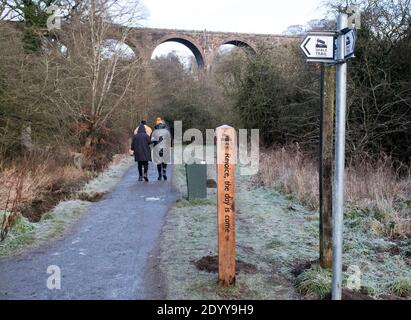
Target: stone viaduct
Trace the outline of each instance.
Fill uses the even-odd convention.
[[[128,29],[126,33],[122,27],[111,26],[107,34],[107,39],[122,40],[139,56],[147,61],[151,59],[152,54],[156,47],[165,42],[178,42],[188,47],[195,56],[198,66],[202,69],[208,70],[212,67],[215,56],[220,46],[228,44],[243,48],[247,53],[252,55],[256,53],[260,45],[271,46],[288,46],[293,42],[300,41],[302,37],[296,36],[289,36],[262,34],[253,34],[203,31],[162,29],[144,28],[136,28]]]
[[[289,36],[265,34],[256,34],[219,32],[203,30],[204,31],[168,29],[142,28],[127,28],[113,24],[110,25],[105,33],[106,40],[117,40],[125,43],[134,51],[135,55],[140,57],[146,62],[150,61],[153,52],[160,44],[168,42],[177,42],[182,44],[189,48],[194,55],[200,69],[206,70],[210,70],[220,46],[227,44],[231,44],[244,49],[248,54],[252,55],[256,53],[261,44],[270,47],[289,46],[291,43],[303,40],[301,36]],[[62,30],[53,33],[62,44],[69,46],[70,39],[68,39],[63,35],[71,33],[63,31],[65,28],[63,24]],[[7,22],[7,24],[17,27],[21,26],[21,22]],[[45,34],[48,34],[47,30],[43,30]]]

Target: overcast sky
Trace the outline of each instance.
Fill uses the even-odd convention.
[[[288,26],[298,24],[304,24],[312,19],[319,19],[324,17],[324,12],[320,7],[323,0],[201,0],[142,0],[148,14],[147,21],[143,24],[148,27],[178,29],[186,29],[235,32],[256,33],[281,34]],[[164,44],[156,51],[155,55],[162,54],[169,50],[186,51],[183,47],[169,44]]]
[[[296,24],[303,24],[311,19],[322,18],[324,14],[320,7],[322,0],[142,0],[148,12],[148,18],[145,25],[149,27],[204,30],[238,32],[261,33],[278,34],[285,30],[288,26]]]

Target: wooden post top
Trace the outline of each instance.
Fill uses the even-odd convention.
[[[223,164],[225,160],[225,154],[227,151],[230,153],[229,164],[236,164],[237,156],[237,134],[236,129],[232,127],[227,125],[223,125],[216,128],[217,158],[217,164]]]

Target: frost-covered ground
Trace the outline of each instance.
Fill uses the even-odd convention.
[[[57,236],[62,234],[67,227],[73,222],[77,220],[81,215],[91,204],[91,202],[78,200],[74,194],[74,200],[68,200],[60,202],[55,208],[48,213],[44,215],[40,221],[36,223],[32,223],[23,217],[19,216],[16,224],[4,241],[0,243],[0,256],[7,256],[13,254],[19,253],[30,246],[36,246]],[[110,166],[103,172],[84,186],[77,194],[93,196],[95,193],[103,194],[111,190],[121,178],[126,171],[133,163],[131,157],[122,156],[116,158]]]
[[[296,288],[296,278],[291,272],[298,262],[318,260],[318,239],[319,217],[318,213],[308,211],[296,203],[291,197],[282,195],[271,190],[254,186],[251,177],[237,177],[236,186],[236,234],[238,259],[256,266],[258,271],[253,274],[240,272],[237,277],[236,285],[228,289],[220,289],[217,285],[217,274],[197,270],[192,262],[208,255],[213,256],[217,255],[216,195],[215,190],[209,190],[207,201],[198,201],[190,202],[184,199],[186,195],[185,171],[183,166],[175,166],[174,182],[180,193],[181,199],[169,213],[163,231],[161,246],[161,267],[167,283],[167,298],[175,299],[303,299]],[[346,280],[359,266],[361,286],[374,297],[392,293],[394,287],[400,285],[407,288],[411,280],[411,269],[408,258],[411,251],[411,242],[395,243],[376,234],[367,228],[366,221],[357,216],[349,216],[346,220],[346,226],[344,236],[344,264],[349,268],[343,276]],[[325,277],[322,282],[329,286],[331,279],[329,273],[325,273]],[[215,176],[215,168],[209,166],[208,170],[211,177]],[[310,275],[318,276],[315,270]],[[393,248],[397,248],[399,252],[393,252]]]

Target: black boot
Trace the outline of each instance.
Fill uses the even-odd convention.
[[[167,180],[166,169],[163,169],[163,179],[166,181]]]
[[[144,179],[147,183],[149,180],[147,174],[148,173],[144,173]]]
[[[140,175],[138,181],[143,181],[143,177],[141,176]]]
[[[158,181],[161,181],[162,180],[162,176],[160,174],[158,177]]]

